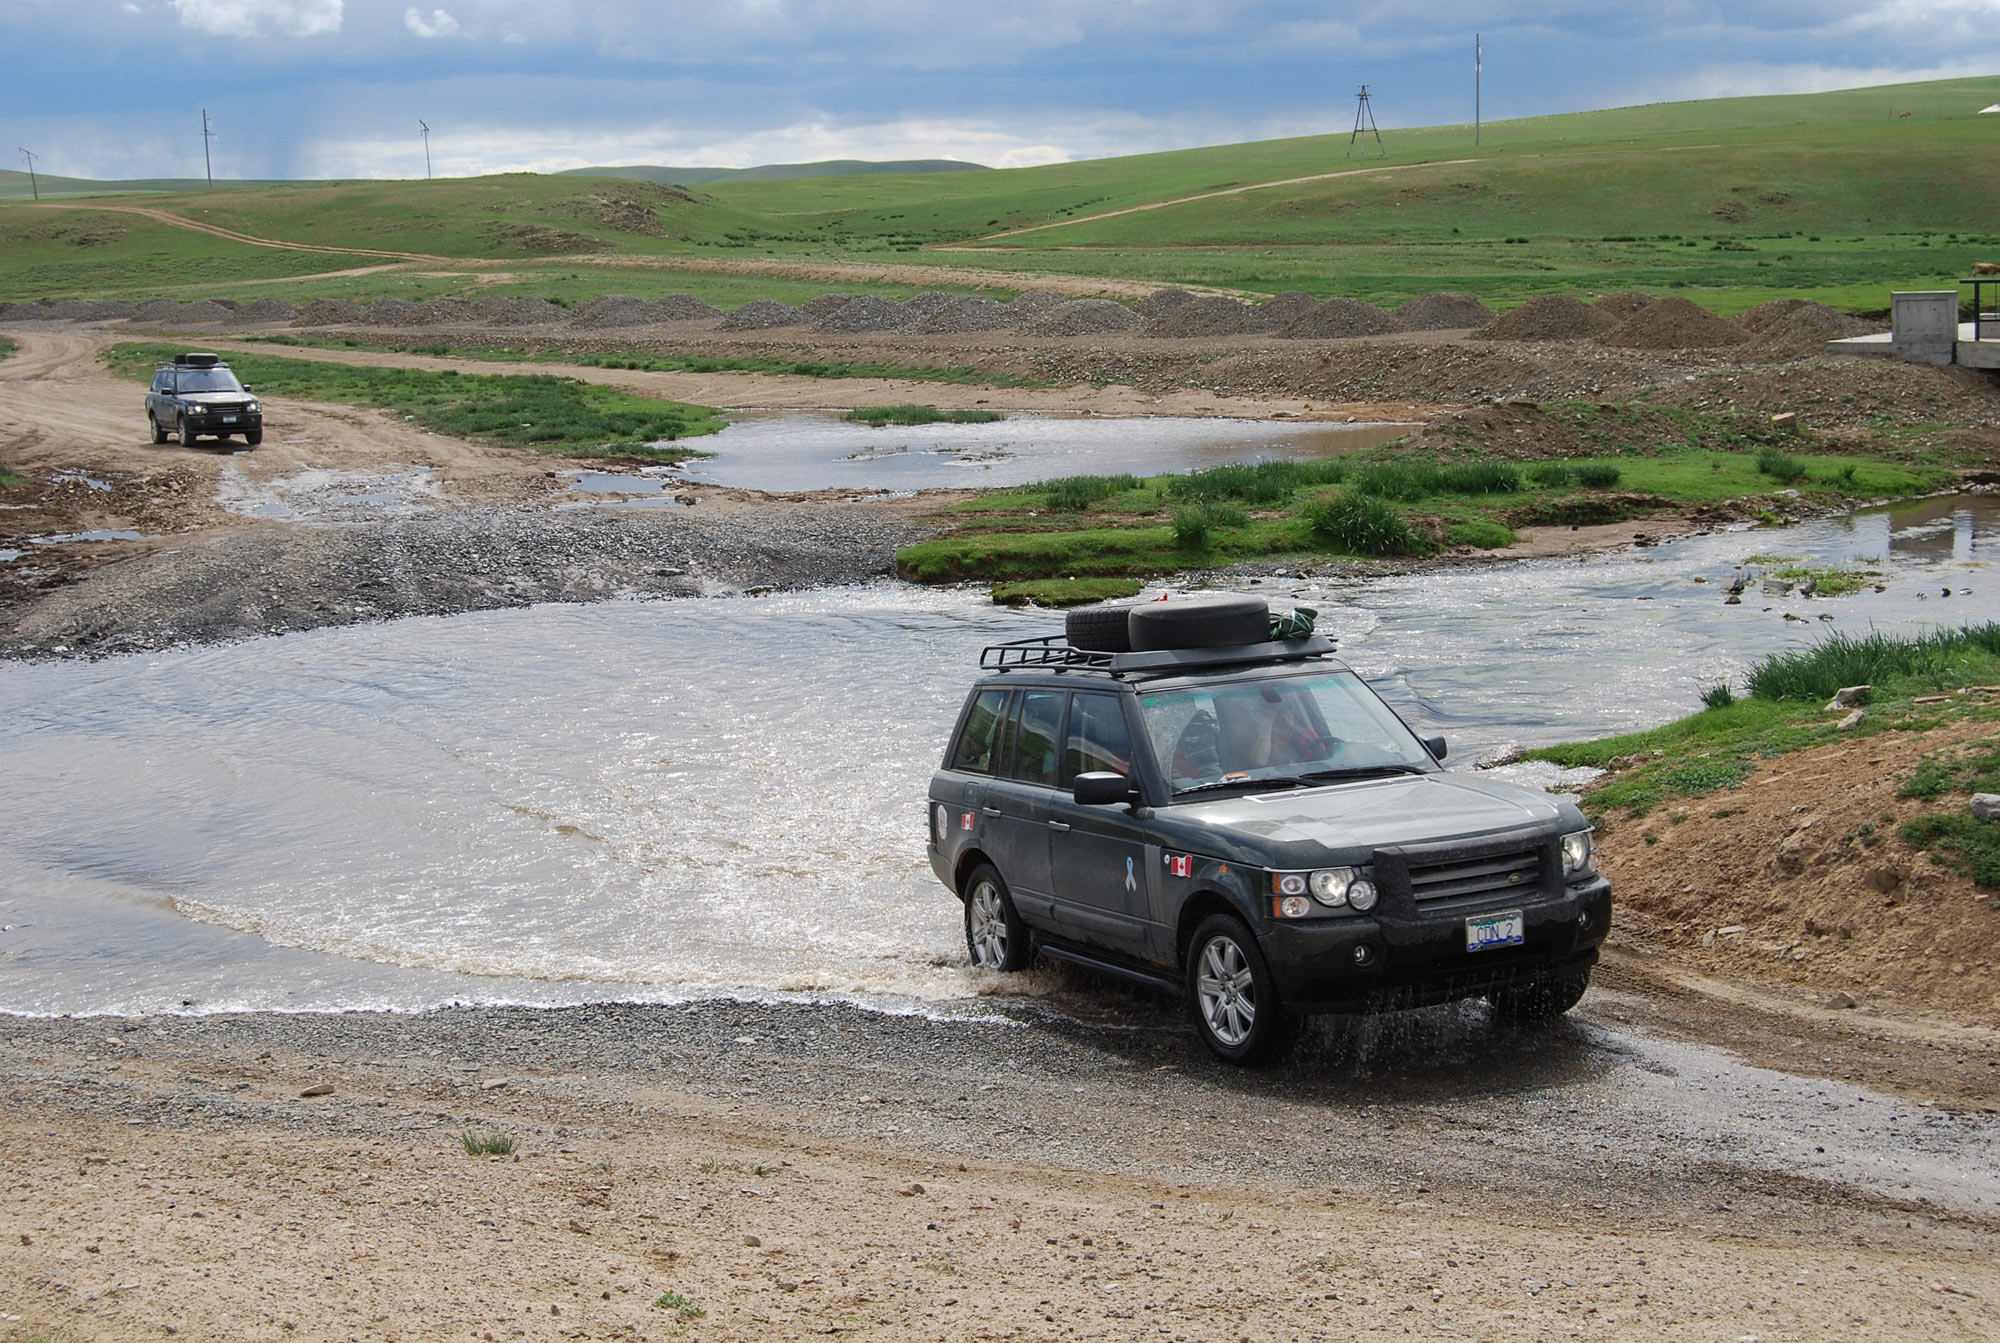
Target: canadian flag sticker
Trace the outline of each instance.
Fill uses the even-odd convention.
[[[1165,859],[1170,875],[1177,877],[1192,877],[1193,861],[1192,855],[1182,854],[1168,854]]]
[[[969,810],[962,813],[960,819],[960,828],[964,831],[973,831],[975,824],[975,813]]]

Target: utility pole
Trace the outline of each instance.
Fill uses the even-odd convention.
[[[426,164],[426,177],[429,181],[432,177],[431,162],[428,146],[429,129],[426,123],[420,120],[420,124],[423,141]]]
[[[28,167],[31,178],[31,189],[33,193],[34,200],[38,202],[39,198],[38,182],[34,169],[34,161],[38,156],[22,147],[20,152]]]
[[[1373,133],[1378,145],[1382,146],[1382,139],[1372,111],[1371,95],[1367,86],[1363,84],[1359,90],[1354,128],[1350,138],[1348,157],[1352,156],[1354,146],[1364,126]]]
[[[1480,35],[1475,33],[1475,147],[1480,146],[1482,130],[1481,86],[1483,78],[1483,43]]]
[[[213,134],[205,107],[202,111],[202,134],[204,142],[204,151],[205,171],[208,188],[213,189],[212,160],[210,150],[210,144]]]

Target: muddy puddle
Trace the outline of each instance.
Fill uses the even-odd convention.
[[[825,414],[774,412],[734,414],[728,429],[698,445],[715,456],[685,462],[678,474],[693,482],[777,492],[847,488],[889,491],[1010,486],[1075,474],[1155,474],[1190,471],[1231,463],[1314,458],[1372,447],[1406,435],[1412,426],[1387,424],[1325,425],[1227,419],[1013,415],[990,423],[872,427]]]
[[[805,996],[921,1010],[973,1011],[996,988],[965,969],[954,905],[927,870],[921,843],[925,784],[983,644],[1054,630],[1055,616],[994,609],[980,593],[885,586],[758,598],[542,607],[332,629],[216,648],[108,660],[0,666],[0,1003],[0,1010],[50,1012],[417,1007],[442,1002]],[[1789,529],[1700,536],[1642,551],[1431,572],[1354,584],[1266,578],[1248,589],[1316,605],[1343,652],[1421,731],[1447,734],[1459,767],[1504,749],[1651,726],[1696,708],[1703,685],[1740,677],[1756,657],[1840,631],[2000,620],[2000,585],[1987,582],[1998,509],[1987,499],[1959,499]],[[1875,577],[1849,597],[1768,598],[1751,582],[1740,605],[1724,605],[1727,583],[1774,568],[1776,559],[1825,569],[1866,566]]]

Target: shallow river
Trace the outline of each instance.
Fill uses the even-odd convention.
[[[844,997],[894,1009],[975,1011],[982,986],[964,966],[955,907],[923,862],[921,797],[982,644],[1055,629],[1054,616],[997,610],[974,594],[887,586],[774,597],[546,607],[326,630],[224,647],[86,663],[0,666],[0,1011],[48,1012],[415,1007],[449,1001],[575,1002],[730,995]],[[1741,672],[1756,656],[1840,630],[2000,619],[2000,584],[1987,583],[1997,511],[1987,500],[1955,500],[1792,529],[1707,535],[1633,553],[1466,568],[1351,585],[1268,579],[1256,589],[1317,604],[1346,656],[1424,731],[1445,731],[1461,764],[1508,742],[1547,743],[1657,723],[1695,708],[1702,684]],[[1735,565],[1757,553],[1872,564],[1887,589],[1834,599],[1722,598]]]

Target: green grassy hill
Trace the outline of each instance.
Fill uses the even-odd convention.
[[[302,277],[285,293],[510,290],[564,297],[691,288],[727,304],[761,292],[791,298],[832,284],[672,270],[675,260],[753,257],[781,262],[912,261],[963,268],[970,286],[983,270],[1065,273],[1273,292],[1290,287],[1392,303],[1438,287],[1465,289],[1499,306],[1548,290],[1679,289],[1728,313],[1780,293],[1805,294],[1859,309],[1885,308],[1889,288],[1938,284],[2000,254],[1990,185],[2000,168],[2000,118],[1975,115],[2000,97],[1998,76],[1832,93],[1665,104],[1489,124],[1476,152],[1467,126],[1394,131],[1350,154],[1346,135],[1311,137],[1010,170],[742,178],[686,189],[621,178],[515,175],[422,182],[319,183],[148,195],[143,205],[240,232],[319,246],[383,249],[488,264],[458,273],[430,262],[394,275],[332,276],[357,264],[352,256],[255,248],[89,207],[0,206],[0,297],[253,295],[273,276]]]
[[[38,172],[32,177],[23,171],[0,170],[0,201],[33,201],[38,186],[41,199],[59,199],[74,196],[196,191],[208,189],[204,179],[169,179],[96,180],[54,176]],[[223,180],[217,189],[233,189],[275,185],[271,180]]]
[[[830,160],[799,164],[773,164],[740,169],[674,167],[646,165],[591,167],[561,171],[557,176],[608,177],[672,185],[697,185],[718,182],[833,176],[863,176],[887,174],[986,171],[984,165],[948,159],[892,161]]]

